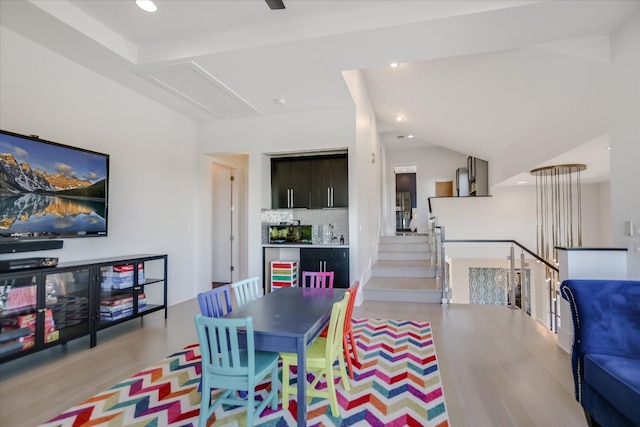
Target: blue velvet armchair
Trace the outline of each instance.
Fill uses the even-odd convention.
[[[576,399],[582,404],[589,426],[614,427],[640,427],[640,281],[624,280],[565,280],[561,286],[561,294],[570,303],[574,330],[572,357],[572,365]]]

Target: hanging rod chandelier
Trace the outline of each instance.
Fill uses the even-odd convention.
[[[582,247],[582,211],[581,172],[587,169],[585,164],[564,164],[542,167],[531,170],[531,174],[536,176],[536,206],[537,228],[537,252],[542,258],[557,265],[557,247]]]

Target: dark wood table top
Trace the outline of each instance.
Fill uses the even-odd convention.
[[[334,303],[340,301],[344,296],[346,289],[319,289],[295,287],[278,289],[242,307],[235,309],[224,317],[239,318],[250,316],[253,318],[254,332],[282,335],[301,336],[312,330],[314,325],[319,322],[323,323],[327,320]]]

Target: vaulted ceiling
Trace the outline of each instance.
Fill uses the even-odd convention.
[[[585,180],[600,181],[608,178],[609,35],[629,16],[639,10],[639,1],[315,1],[285,0],[286,10],[271,10],[263,0],[227,1],[157,0],[157,13],[144,12],[131,0],[82,0],[0,1],[0,24],[55,51],[76,62],[196,120],[222,120],[245,115],[264,115],[354,106],[340,72],[355,69],[362,70],[386,149],[438,146],[501,163],[517,159],[524,145],[538,144],[545,148],[526,155],[504,171],[499,181],[509,184],[519,179],[518,172],[553,162],[588,163]],[[397,114],[406,120],[397,123]]]

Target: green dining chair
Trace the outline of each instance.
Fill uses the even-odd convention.
[[[252,317],[242,318],[212,318],[197,314],[194,319],[197,331],[201,353],[201,367],[202,389],[199,420],[199,427],[206,427],[207,421],[219,405],[224,404],[247,407],[247,426],[253,425],[254,421],[270,403],[273,410],[278,408],[278,364],[279,354],[275,352],[255,351]],[[263,400],[256,400],[255,387],[271,373],[271,388]],[[246,347],[241,349],[239,345],[239,335],[246,335]],[[236,391],[249,390],[246,399],[238,398]]]

